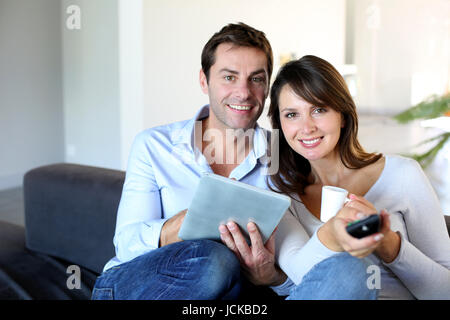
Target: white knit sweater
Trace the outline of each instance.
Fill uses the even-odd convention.
[[[401,237],[401,247],[397,258],[389,264],[383,262],[373,254],[368,257],[372,264],[379,266],[381,273],[381,277],[379,299],[450,299],[450,241],[442,211],[435,193],[421,168],[416,161],[404,157],[391,155],[386,157],[385,167],[379,178],[364,197],[372,203],[378,210],[385,209],[390,213],[391,229],[400,233]],[[312,215],[300,201],[293,201],[289,211],[282,220],[277,231],[276,248],[276,255],[279,265],[295,284],[300,283],[302,278],[314,265],[336,253],[328,249],[318,240],[316,231],[323,223]],[[273,288],[278,292],[286,291],[292,282],[288,281],[283,285]]]

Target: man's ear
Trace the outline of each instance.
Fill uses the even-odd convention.
[[[199,75],[199,81],[201,88],[203,92],[203,93],[208,94],[208,82],[205,74],[203,70],[204,69],[201,69]]]
[[[270,79],[267,74],[267,71],[266,74],[266,80],[267,78],[266,82],[267,81],[265,93],[265,99],[267,99],[269,97],[270,93]]]
[[[267,86],[265,94],[265,99],[267,99],[270,93],[270,81],[267,85]]]

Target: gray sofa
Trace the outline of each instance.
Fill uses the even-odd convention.
[[[116,215],[125,176],[123,171],[71,164],[56,164],[33,169],[25,174],[23,183],[25,215],[25,228],[4,222],[0,222],[0,299],[90,299],[92,288],[98,275],[107,261],[114,256],[114,248],[112,242],[115,226]],[[71,264],[79,267],[81,284],[80,289],[67,284],[71,275],[75,275],[75,270],[68,268]]]
[[[30,170],[24,177],[25,228],[4,222],[0,222],[0,300],[9,299],[90,299],[92,288],[105,263],[115,254],[112,242],[115,228],[116,215],[125,176],[123,171],[71,164],[55,164]],[[79,288],[74,287],[69,284],[73,271],[69,266],[79,267],[81,284]],[[268,292],[259,289],[246,296],[254,299],[271,297],[272,291]],[[450,217],[446,217],[446,222],[450,232]]]

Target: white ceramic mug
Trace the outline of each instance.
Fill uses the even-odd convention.
[[[320,220],[326,222],[331,218],[336,215],[346,202],[351,201],[347,197],[348,191],[342,188],[331,186],[323,186],[322,189],[321,205],[321,209]]]

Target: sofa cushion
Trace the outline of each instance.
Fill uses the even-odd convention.
[[[115,255],[113,244],[117,210],[120,199],[125,176],[125,172],[121,171],[82,165],[64,163],[45,166],[36,168],[26,173],[24,177],[24,197],[26,236],[26,247],[34,251],[60,258],[99,273],[101,272],[106,262]]]
[[[97,274],[80,266],[80,284],[79,288],[68,288],[67,281],[72,274],[67,272],[67,268],[71,263],[43,254],[31,251],[25,248],[25,232],[23,227],[5,222],[0,222],[0,300],[19,300],[42,299],[60,300],[61,299],[89,299],[96,279]]]

